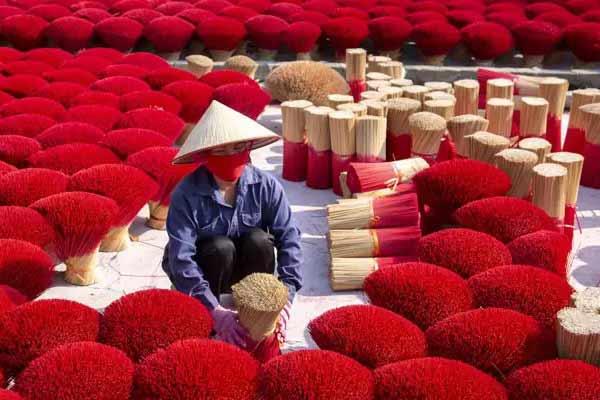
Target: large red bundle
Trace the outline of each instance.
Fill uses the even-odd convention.
[[[124,56],[122,58],[118,63],[121,64],[128,64],[135,65],[151,70],[163,68],[168,67],[169,63],[160,57],[152,53],[146,52],[134,52],[136,53],[131,53]]]
[[[20,51],[14,48],[10,47],[0,47],[0,62],[4,63],[21,59],[26,53]],[[0,17],[1,20],[3,18],[1,17]]]
[[[63,121],[68,122],[79,122],[91,124],[105,131],[111,130],[121,119],[121,114],[119,111],[112,107],[101,105],[77,105],[79,106],[74,106],[68,110]]]
[[[13,100],[14,100],[14,97],[7,93],[0,91],[0,104],[4,104]]]
[[[210,11],[216,14],[225,8],[234,4],[226,0],[201,0],[193,4],[197,7],[206,10]]]
[[[41,76],[45,72],[51,71],[56,69],[50,65],[40,61],[32,60],[18,60],[16,61],[12,61],[3,65],[3,73],[6,75],[10,75],[27,74]]]
[[[119,96],[109,92],[102,92],[90,90],[86,90],[75,97],[71,99],[70,105],[71,107],[82,106],[101,106],[108,107],[112,108],[117,111],[120,110],[120,98]]]
[[[185,20],[189,22],[195,26],[197,26],[202,23],[206,20],[214,16],[212,12],[206,10],[195,8],[191,8],[178,12],[176,16]]]
[[[117,0],[116,2],[112,2],[109,9],[112,14],[118,15],[123,14],[130,10],[137,9],[147,9],[151,6],[149,1],[145,0]]]
[[[289,22],[291,23],[304,21],[302,22],[309,22],[318,25],[322,29],[325,24],[329,21],[329,17],[321,12],[313,11],[304,11],[295,14],[291,16]]]
[[[446,5],[440,2],[433,0],[425,0],[421,1],[407,4],[406,8],[408,12],[429,11],[436,12],[445,15],[448,13],[448,9]]]
[[[197,80],[196,76],[190,72],[177,68],[169,67],[163,68],[155,69],[149,72],[144,76],[144,80],[155,90],[161,90],[165,86],[169,84],[174,82],[181,81],[191,82]]]
[[[133,48],[141,37],[143,29],[143,25],[132,19],[124,17],[111,17],[101,21],[95,25],[95,33],[103,43],[110,47],[112,47],[121,51],[127,51]]]
[[[126,64],[114,64],[108,66],[102,71],[97,75],[101,78],[104,78],[114,76],[127,76],[137,78],[142,80],[149,70],[138,66]]]
[[[94,74],[84,69],[80,68],[61,68],[60,70],[52,71],[43,74],[43,78],[50,82],[71,82],[87,86],[94,82],[98,78]],[[36,88],[38,90],[46,84],[41,83],[43,84]]]
[[[464,361],[480,369],[491,373],[504,374],[522,366],[546,359],[556,358],[556,350],[552,338],[537,321],[530,317],[512,310],[497,308],[484,308],[457,314],[435,324],[426,331],[430,354],[443,357]]]
[[[251,84],[258,85],[254,80],[247,75],[243,73],[237,71],[225,69],[220,70],[212,71],[206,74],[199,78],[199,81],[212,87],[216,89],[217,88],[223,85],[235,83],[246,83]]]
[[[164,16],[161,12],[151,9],[147,8],[136,8],[138,9],[133,9],[126,12],[122,14],[122,16],[135,20],[145,26],[155,19]]]
[[[46,169],[30,168],[26,168],[21,170],[16,171],[0,176],[0,204],[27,207],[39,199],[66,191],[68,180],[68,176],[58,171]]]
[[[530,55],[535,56],[542,56],[548,54],[553,51],[560,41],[562,37],[562,30],[551,23],[536,21],[522,22],[513,28],[513,32],[517,48],[526,56]]]
[[[66,17],[59,18],[50,23],[50,24],[46,30],[46,34],[53,43],[59,47],[69,51],[75,51],[88,46],[94,35],[94,24],[85,19],[72,16],[64,16]]]
[[[121,110],[125,112],[141,108],[153,107],[160,108],[178,115],[182,106],[177,99],[165,93],[149,90],[144,90],[142,91],[137,91],[128,93],[120,98]]]
[[[15,47],[22,50],[26,50],[38,47],[43,47],[45,36],[45,31],[48,26],[48,22],[38,16],[22,14],[10,16],[0,21],[0,35],[11,43]]]
[[[448,21],[453,25],[459,29],[463,28],[475,23],[482,22],[486,20],[484,16],[479,12],[471,10],[463,9],[459,9],[451,11],[447,14]]]
[[[133,360],[139,361],[158,350],[166,347],[180,340],[192,338],[208,338],[212,328],[212,319],[206,308],[194,298],[172,290],[150,289],[127,295],[110,304],[105,310],[102,322],[100,338],[102,342],[122,350]]]
[[[186,47],[194,32],[195,28],[192,24],[178,17],[172,16],[167,16],[154,19],[147,25],[145,26],[144,35],[153,46],[157,52],[174,52],[179,51]]]
[[[94,90],[113,93],[120,96],[136,91],[150,90],[150,86],[143,80],[136,78],[125,76],[114,76],[106,78],[97,81],[89,87]]]
[[[83,8],[74,12],[73,15],[80,17],[89,21],[95,24],[101,21],[111,17],[111,14],[105,10],[97,8]]]
[[[259,14],[251,8],[236,6],[231,6],[222,10],[219,14],[221,16],[235,19],[242,23],[244,23],[249,19]]]
[[[372,19],[388,16],[402,17],[406,17],[406,12],[404,8],[400,6],[384,5],[379,5],[369,10],[369,17]]]
[[[480,307],[495,307],[511,309],[530,316],[551,330],[554,330],[557,312],[569,305],[572,289],[564,278],[535,267],[524,265],[508,265],[491,269],[469,278],[469,285],[472,290],[476,304]]]
[[[518,264],[526,264],[545,269],[555,273],[563,277],[567,277],[567,264],[571,247],[570,240],[564,235],[555,231],[540,230],[536,232],[523,235],[515,239],[507,245],[512,255],[513,263]]]
[[[226,17],[211,17],[199,24],[196,32],[208,50],[230,52],[234,50],[239,46],[246,35],[246,29],[244,24],[235,19]]]
[[[412,26],[403,19],[399,17],[388,16],[372,19],[369,23],[369,28],[370,36],[373,41],[376,48],[380,51],[388,51],[399,50],[404,44],[404,43],[409,37],[412,31]]]
[[[596,9],[600,9],[600,5],[597,0],[568,0],[566,3],[567,8],[572,12],[577,15],[584,13],[586,11]]]
[[[14,309],[20,305],[29,302],[27,298],[17,290],[9,286],[0,284],[0,315]],[[4,384],[3,376],[0,376],[0,385]]]
[[[124,54],[121,52],[115,49],[107,47],[94,47],[92,48],[84,49],[78,52],[77,55],[79,57],[85,56],[86,57],[98,57],[109,61],[112,63],[118,62],[124,58]]]
[[[178,81],[169,84],[163,87],[162,91],[176,98],[182,106],[179,116],[187,123],[195,123],[200,119],[212,101],[214,91],[213,87],[201,82],[195,81]]]
[[[55,68],[61,67],[63,63],[67,60],[72,58],[74,56],[72,54],[64,50],[56,48],[39,48],[30,50],[24,54],[23,59],[43,62]]]
[[[35,137],[56,123],[56,121],[49,117],[38,114],[19,114],[0,119],[0,135],[17,135],[31,138]]]
[[[235,83],[233,84],[223,85],[217,88],[214,92],[214,100],[219,102],[252,119],[256,120],[270,102],[272,97],[264,90],[256,85],[244,83]]]
[[[535,20],[538,21],[547,22],[553,24],[559,28],[564,29],[571,25],[576,24],[582,22],[581,18],[570,13],[565,11],[558,11],[554,12],[550,12],[544,13],[536,17]]]
[[[45,149],[65,144],[78,143],[96,144],[105,136],[105,132],[93,125],[79,122],[64,122],[52,126],[41,133],[37,136],[35,138]]]
[[[430,21],[435,21],[439,23],[447,23],[447,19],[445,15],[439,13],[434,11],[420,11],[414,12],[406,16],[407,21],[413,25],[419,25],[425,23],[432,22]]]
[[[436,400],[443,399],[478,400],[484,399],[491,400],[508,400],[505,388],[500,383],[490,376],[463,362],[441,358],[431,357],[398,362],[379,368],[375,371],[376,395],[376,400],[405,399]]]
[[[18,378],[14,389],[29,400],[46,400],[50,398],[65,400],[76,400],[86,398],[92,398],[100,400],[129,400],[131,391],[134,369],[134,364],[121,352],[108,346],[90,342],[81,342],[64,345],[33,361]]]
[[[286,46],[293,52],[299,54],[304,54],[308,53],[315,48],[317,41],[321,35],[321,30],[319,25],[310,22],[302,21],[290,23],[284,35],[284,41]]]
[[[365,11],[351,7],[339,7],[335,9],[332,18],[350,17],[365,21],[369,21],[369,15],[367,11]]]
[[[338,6],[337,2],[332,0],[306,0],[302,5],[303,9],[309,11],[316,11],[324,14],[329,16],[333,15],[333,14]]]
[[[188,2],[180,1],[167,1],[162,4],[158,5],[156,8],[157,11],[163,14],[168,16],[172,16],[177,14],[183,11],[193,8],[193,5]]]
[[[277,17],[287,22],[289,18],[296,13],[303,11],[303,7],[299,5],[288,2],[280,2],[274,4],[267,9],[264,13],[265,14]]]
[[[4,222],[0,226],[0,239],[15,239],[29,242],[43,248],[50,246],[55,238],[55,233],[53,227],[36,211],[26,207],[16,206],[0,206],[0,219]]]
[[[92,73],[96,75],[99,73],[109,65],[113,63],[111,60],[99,56],[83,53],[78,55],[72,59],[68,60],[63,64],[61,68],[78,68],[83,69]]]
[[[41,149],[40,144],[35,140],[24,136],[10,135],[0,136],[0,160],[8,163],[20,168],[24,167],[26,164],[26,160],[33,154]]]
[[[492,60],[506,53],[512,49],[513,45],[513,40],[511,32],[506,28],[500,24],[488,22],[480,22],[469,25],[461,30],[462,41],[472,55],[479,60]]]
[[[545,13],[552,12],[566,12],[565,8],[556,3],[552,2],[545,1],[541,1],[531,4],[527,5],[524,10],[529,18],[533,19],[538,16]]]
[[[426,59],[427,62],[433,64],[441,64],[447,55],[460,41],[460,31],[450,24],[439,21],[432,21],[418,24],[413,27],[412,37],[415,39],[416,45]]]
[[[354,305],[337,308],[329,311],[312,320],[308,326],[311,337],[321,349],[334,351],[352,358],[370,368],[376,368],[384,365],[403,360],[423,357],[426,353],[426,341],[423,333],[416,325],[396,314],[383,308],[371,305]]]
[[[352,162],[348,169],[348,174],[347,183],[349,190],[353,193],[358,193],[367,192],[392,187],[396,187],[400,183],[409,181],[419,171],[428,168],[428,164],[422,159],[416,159],[410,160],[402,160],[391,162],[365,163]],[[413,185],[412,190],[415,190]]]
[[[142,108],[125,113],[118,124],[118,128],[138,128],[151,129],[157,131],[172,140],[174,140],[180,136],[184,130],[185,124],[180,118],[173,114],[163,110],[151,108]]]
[[[425,329],[437,322],[457,313],[469,310],[473,307],[472,295],[466,282],[456,274],[449,270],[425,263],[406,263],[382,268],[371,274],[365,279],[364,289],[371,303],[390,310],[404,317]]]
[[[555,221],[542,210],[527,201],[511,197],[493,197],[472,202],[460,208],[454,214],[455,220],[462,226],[492,235],[504,243],[508,243],[520,236],[542,230],[557,230]]]
[[[600,45],[600,18],[597,22],[581,23],[568,26],[564,31],[564,35],[567,45],[579,60],[586,62],[595,62],[600,61],[600,56],[597,50]]]
[[[34,96],[50,99],[59,103],[66,107],[70,106],[73,99],[74,98],[86,90],[85,86],[77,83],[67,82],[53,82],[42,87],[34,93]]]
[[[138,366],[135,376],[135,384],[132,398],[136,400],[149,399],[194,399],[200,393],[209,398],[215,398],[247,400],[255,399],[256,383],[259,365],[248,353],[231,345],[219,341],[211,340],[193,339],[178,342],[145,358]],[[186,371],[182,375],[179,371]]]
[[[69,175],[73,174],[83,169],[100,164],[116,164],[120,163],[119,158],[111,151],[98,145],[74,143],[56,146],[49,149],[37,152],[29,158],[29,162],[30,166],[38,168],[45,168],[57,170]]]
[[[4,6],[0,6],[0,21],[12,16],[19,15],[23,15],[25,11],[18,7],[3,5]]]
[[[50,257],[39,247],[25,241],[10,239],[2,239],[0,242],[0,284],[8,285],[16,289],[30,299],[32,299],[36,297],[50,286],[52,282],[54,264]]]
[[[38,76],[29,74],[20,74],[0,79],[0,90],[19,98],[33,95],[39,89],[47,84],[45,80]]]
[[[49,99],[41,97],[26,97],[28,98],[17,99],[4,103],[0,108],[0,113],[3,116],[7,116],[23,114],[37,114],[49,117],[55,120],[59,120],[63,118],[65,113],[65,109],[59,102]]]
[[[174,142],[161,134],[153,130],[136,128],[127,128],[125,129],[120,129],[109,132],[99,143],[110,148],[113,152],[123,159],[137,152],[149,147],[158,146],[169,146]]]
[[[578,360],[553,360],[535,364],[515,371],[506,378],[505,385],[512,400],[595,400],[600,392],[600,368]]]
[[[36,358],[64,344],[82,341],[96,341],[99,333],[101,316],[97,311],[85,305],[73,301],[58,299],[40,300],[26,304],[6,314],[0,315],[0,363],[6,368],[13,370],[20,370]]]
[[[341,17],[332,19],[322,26],[323,33],[331,40],[331,46],[335,49],[337,57],[341,57],[345,56],[346,49],[351,48],[356,48],[360,47],[362,43],[369,35],[369,29],[367,24],[365,21],[352,17]]]
[[[580,16],[583,21],[583,22],[587,22],[600,23],[600,9],[595,9],[586,12],[580,15]]]
[[[0,400],[25,400],[20,396],[16,392],[2,389],[0,389]]]

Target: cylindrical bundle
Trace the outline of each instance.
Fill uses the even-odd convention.
[[[308,148],[307,167],[306,186],[316,189],[326,189],[331,187],[331,145],[329,129],[329,114],[335,110],[328,107],[310,107],[305,110],[307,144]]]
[[[391,76],[381,72],[371,72],[367,73],[366,77],[368,81],[391,81],[392,77]]]
[[[574,152],[579,154],[583,154],[585,143],[585,132],[586,128],[585,119],[581,110],[580,107],[600,101],[600,89],[593,88],[573,90],[569,119],[569,123],[563,147],[566,152]]]
[[[486,104],[486,118],[488,119],[489,123],[488,131],[508,138],[511,136],[513,122],[514,104],[513,100],[501,98],[490,98]]]
[[[328,100],[328,104],[330,108],[337,109],[337,106],[343,104],[352,103],[354,100],[353,96],[349,95],[335,94],[331,94],[327,96]]]
[[[479,99],[479,84],[477,80],[466,79],[462,80],[454,81],[454,95],[456,99],[455,115],[464,115],[466,114],[477,115]]]
[[[379,189],[360,193],[353,193],[352,198],[346,199],[338,199],[338,202],[355,199],[361,199],[383,197],[404,193],[415,193],[416,191],[414,184],[410,183],[399,183],[390,188]]]
[[[436,114],[429,112],[419,112],[409,116],[409,127],[411,135],[412,145],[411,152],[413,156],[423,157],[427,162],[432,163],[435,161],[440,145],[441,140],[446,131],[447,124],[445,119]]]
[[[419,226],[419,215],[418,200],[415,192],[382,197],[346,200],[338,204],[332,204],[327,206],[327,219],[330,230],[339,229],[367,229],[416,226]]]
[[[536,154],[538,159],[537,163],[540,164],[546,162],[546,158],[550,152],[551,148],[551,144],[546,140],[541,138],[531,137],[529,138],[525,138],[518,142],[518,148],[525,150],[530,151]]]
[[[414,84],[412,80],[408,79],[393,79],[389,82],[391,82],[392,86],[399,87],[403,88],[407,86],[413,86]]]
[[[429,167],[428,163],[422,158],[416,157],[408,159],[390,162],[380,163],[351,163],[348,170],[347,183],[349,190],[353,193],[361,193],[388,188],[394,188],[399,184],[409,182],[419,172]]]
[[[249,78],[254,79],[259,66],[257,62],[250,58],[246,56],[242,55],[238,55],[227,59],[224,63],[224,69],[232,70],[240,72],[248,76]]]
[[[519,149],[506,149],[497,153],[494,158],[495,165],[502,170],[507,173],[511,180],[511,187],[506,195],[519,198],[529,198],[531,190],[531,183],[533,172],[533,168],[537,163],[537,155],[531,152]]]
[[[594,103],[579,107],[583,115],[586,130],[585,128],[584,160],[584,164],[582,173],[581,184],[588,187],[600,188],[600,103]]]
[[[339,230],[331,230],[329,233],[330,253],[332,258],[373,257],[414,256],[416,252],[416,247],[421,236],[421,231],[419,227],[403,227],[399,228],[369,229]]]
[[[428,81],[430,82],[425,82],[424,85],[426,87],[431,91],[443,91],[448,93],[452,93],[452,88],[453,88],[451,83],[439,81]]]
[[[389,101],[390,100],[402,98],[403,93],[403,89],[398,87],[390,86],[384,86],[386,87],[381,87],[377,90],[378,92],[383,94],[384,95],[384,99]]]
[[[453,95],[449,93],[441,91],[431,91],[424,94],[424,101],[435,100],[450,100],[456,103],[456,97]]]
[[[383,87],[390,86],[391,86],[391,82],[388,80],[389,81],[383,80],[369,80],[366,82],[367,88],[367,90],[378,91],[378,89]]]
[[[332,154],[331,165],[333,192],[339,195],[343,194],[339,179],[341,173],[347,171],[350,162],[354,160],[356,149],[356,133],[355,129],[356,119],[355,115],[349,111],[335,111],[329,114],[329,122]]]
[[[581,360],[595,365],[600,366],[600,314],[591,313],[587,313],[575,308],[565,308],[557,313],[557,340],[558,354],[560,358]]]
[[[420,85],[414,85],[410,86],[407,86],[403,87],[403,97],[404,97],[420,101],[421,103],[423,102],[425,93],[429,92],[431,90],[430,89],[424,86]]]
[[[367,115],[382,117],[386,118],[388,113],[388,106],[387,102],[374,100],[362,100],[360,103],[367,106]]]
[[[514,90],[514,83],[512,80],[501,78],[487,80],[486,86],[486,99],[498,98],[502,98],[506,99],[513,100]]]
[[[571,306],[572,306],[586,313],[600,314],[600,287],[586,287],[585,289],[578,291],[574,292],[571,296]]]
[[[549,163],[543,163],[533,167],[532,188],[532,203],[545,211],[550,217],[554,218],[560,227],[564,220],[566,197],[567,169],[559,164]]]
[[[556,153],[551,153],[547,158],[549,162],[559,164],[567,169],[567,176],[566,201],[564,223],[564,232],[571,241],[572,242],[575,225],[576,211],[576,206],[577,202],[579,185],[580,183],[584,159],[580,154],[567,152],[558,152]]]
[[[464,115],[459,115],[452,118],[447,121],[447,126],[450,138],[451,138],[456,148],[457,156],[461,158],[467,158],[468,152],[464,138],[467,136],[479,131],[487,131],[489,123],[488,120],[476,114],[462,114]]]
[[[200,77],[212,71],[214,63],[213,60],[208,57],[201,55],[190,55],[185,58],[187,65],[188,70],[198,77]]]
[[[379,65],[381,63],[389,62],[393,60],[390,57],[384,56],[369,55],[367,58],[368,63],[367,72],[381,72]]]
[[[307,163],[307,150],[305,130],[305,109],[312,106],[311,101],[301,100],[283,102],[281,106],[282,116],[282,133],[284,141],[284,148],[282,177],[287,180],[294,181],[302,181],[306,179]]]
[[[379,72],[383,73],[392,77],[392,79],[403,79],[406,73],[402,62],[396,61],[389,61],[387,62],[382,62],[378,63]]]
[[[547,127],[547,119],[549,102],[544,99],[539,97],[522,97],[520,103],[520,118],[519,137],[524,138],[533,136],[538,137],[543,137],[546,135]]]
[[[366,116],[367,114],[367,106],[363,104],[359,103],[345,103],[347,104],[342,104],[338,105],[336,109],[339,111],[347,111],[351,112],[357,117]]]
[[[438,115],[444,118],[446,121],[450,119],[454,116],[455,100],[447,100],[441,99],[439,100],[428,100],[423,103],[423,107],[424,111],[427,111]]]
[[[367,53],[365,49],[356,48],[358,49],[346,49],[346,79],[350,87],[352,96],[357,103],[360,99],[360,94],[367,89],[366,88],[365,80],[366,82]]]
[[[387,150],[387,160],[390,161],[406,159],[411,156],[412,141],[409,123],[409,117],[413,114],[420,111],[421,107],[421,103],[416,100],[405,98],[392,100],[388,102],[387,126],[387,140],[386,144]]]
[[[480,131],[465,137],[465,142],[468,154],[468,158],[481,161],[490,164],[494,164],[494,158],[497,153],[508,148],[510,145],[510,140],[502,136],[488,132]]]
[[[564,111],[569,83],[566,79],[558,78],[544,78],[539,85],[539,95],[547,101],[549,105],[548,110],[547,120],[546,139],[551,143],[553,152],[557,152],[561,150],[561,143],[562,137],[561,133],[562,119]]]
[[[358,101],[367,100],[372,100],[385,101],[385,94],[381,93],[377,91],[369,90],[370,91],[365,91],[360,94],[360,97]]]
[[[356,124],[356,157],[358,162],[374,162],[385,161],[386,157],[386,118],[370,116],[357,117]]]
[[[415,257],[401,257],[358,258],[332,258],[330,266],[330,282],[332,290],[336,291],[353,290],[361,290],[366,277],[378,269],[409,262],[416,261]]]

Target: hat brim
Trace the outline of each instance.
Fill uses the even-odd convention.
[[[254,139],[243,140],[230,142],[217,145],[193,152],[177,157],[173,159],[172,164],[188,164],[197,163],[203,161],[205,153],[213,149],[227,145],[240,143],[247,142],[252,142],[252,146],[251,150],[253,150],[264,147],[273,143],[281,139],[279,138],[281,137],[276,136],[267,138],[261,137]]]

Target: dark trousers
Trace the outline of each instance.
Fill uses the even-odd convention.
[[[202,267],[203,272],[213,294],[219,299],[221,294],[230,292],[231,286],[250,274],[259,272],[273,274],[275,266],[274,241],[273,236],[258,228],[254,228],[237,239],[231,239],[225,236],[215,236],[204,239],[198,241],[196,255],[197,261]]]

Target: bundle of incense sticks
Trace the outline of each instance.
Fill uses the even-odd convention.
[[[412,80],[408,79],[393,79],[389,82],[391,82],[392,86],[404,88],[403,87],[409,86],[413,86],[414,84]]]
[[[465,137],[479,131],[487,131],[489,123],[488,120],[475,114],[462,114],[464,115],[459,115],[452,118],[447,121],[447,125],[449,136],[454,144],[455,145],[457,157],[462,158],[467,158],[468,154],[468,150],[465,141]]]
[[[335,110],[328,107],[310,107],[305,110],[306,133],[308,149],[306,183],[307,186],[315,189],[326,189],[331,187],[331,143],[329,129],[329,114]]]
[[[533,167],[532,188],[532,203],[545,211],[551,217],[556,221],[558,227],[562,227],[564,220],[566,199],[567,169],[561,165],[552,163],[543,163]]]
[[[496,79],[491,79],[486,82],[486,95],[488,99],[495,98],[501,98],[513,100],[514,96],[514,84],[512,80],[503,78],[494,78]]]
[[[307,149],[305,131],[305,109],[314,105],[310,102],[305,100],[296,100],[282,103],[281,107],[282,113],[282,131],[284,142],[283,164],[282,177],[287,180],[294,181],[302,181],[306,179],[308,149]]]
[[[366,90],[367,51],[363,49],[346,49],[346,79],[350,87],[351,93],[357,103],[360,99],[360,94]]]
[[[349,165],[354,159],[356,148],[356,132],[355,130],[356,118],[353,112],[347,111],[336,111],[329,114],[329,127],[330,131],[332,155],[331,164],[332,181],[334,194],[342,195],[342,189],[340,183],[339,177],[341,173],[346,171]]]
[[[342,230],[330,230],[329,235],[330,252],[332,258],[375,257],[414,256],[416,252],[416,247],[421,236],[421,231],[419,227],[402,227],[398,228],[368,229]]]
[[[535,137],[545,137],[547,129],[547,119],[549,102],[544,99],[539,97],[522,97],[520,104],[520,123],[519,136],[520,138]]]
[[[367,114],[367,106],[361,103],[345,103],[347,104],[342,104],[338,105],[336,109],[339,111],[346,111],[351,112],[357,117],[366,116]]]
[[[510,140],[504,137],[488,132],[480,131],[465,137],[465,142],[468,154],[468,158],[488,163],[493,165],[495,155],[499,152],[506,149],[510,146]]]
[[[390,81],[382,80],[366,80],[367,90],[378,91],[378,89],[384,87],[391,86],[391,82]]]
[[[557,152],[561,150],[561,142],[562,138],[561,134],[562,118],[564,111],[569,83],[566,79],[552,77],[543,79],[539,84],[539,96],[545,99],[549,105],[548,109],[547,122],[546,139],[551,143],[553,152]]]
[[[403,94],[403,89],[398,87],[390,86],[384,86],[386,87],[381,87],[377,90],[378,92],[383,94],[384,95],[384,99],[389,101],[390,100],[401,98]]]
[[[426,87],[431,91],[443,91],[448,93],[452,93],[452,91],[453,87],[451,83],[440,81],[428,81],[430,82],[425,82],[424,85]]]
[[[406,74],[404,67],[402,63],[398,61],[389,61],[383,62],[378,63],[379,72],[383,73],[392,77],[392,79],[403,79]]]
[[[408,262],[416,261],[416,257],[406,256],[398,256],[394,257],[362,258],[332,258],[330,266],[330,282],[332,290],[336,291],[353,290],[358,290],[362,289],[364,280],[367,276],[378,269],[396,265]]]
[[[586,125],[585,142],[583,155],[584,157],[584,162],[581,180],[582,185],[594,188],[600,188],[600,103],[595,103],[580,107],[584,117],[587,121]]]
[[[513,129],[513,122],[514,104],[513,100],[501,98],[492,98],[487,101],[486,108],[486,118],[488,119],[489,123],[488,131],[505,137],[511,137]]]
[[[331,94],[327,96],[328,100],[328,105],[330,108],[337,109],[337,106],[344,104],[352,103],[354,100],[353,96],[349,95],[337,94]]]
[[[537,162],[539,164],[546,162],[546,158],[550,152],[551,148],[551,144],[547,140],[540,138],[530,137],[532,138],[525,138],[518,142],[518,148],[529,151],[535,153],[538,159]]]
[[[366,77],[368,81],[391,81],[392,77],[391,76],[381,72],[370,72],[366,74]]]
[[[356,193],[352,194],[352,199],[361,199],[383,197],[389,196],[397,194],[408,193],[415,193],[416,191],[415,185],[412,183],[401,183],[389,188],[379,189],[360,193]],[[353,200],[351,199],[338,199],[338,202],[341,202],[345,200]]]
[[[419,112],[409,116],[409,127],[411,135],[412,144],[411,153],[414,156],[421,157],[431,164],[436,160],[441,140],[446,131],[447,124],[445,119],[436,114],[428,112]]]
[[[536,154],[529,151],[518,149],[505,149],[496,154],[494,158],[495,165],[502,170],[507,173],[511,180],[511,187],[506,196],[508,196],[526,199],[530,199],[531,189],[531,183],[534,167],[537,163],[538,158]]]
[[[584,122],[583,114],[580,109],[580,107],[598,102],[600,102],[600,89],[592,88],[584,89],[572,91],[572,100],[570,109],[569,124],[564,143],[564,151],[583,154],[585,143],[585,131],[586,127]]]
[[[441,91],[433,91],[425,93],[424,97],[424,101],[435,100],[450,100],[456,103],[456,97],[453,95],[449,93]]]
[[[200,77],[212,71],[214,63],[213,60],[208,57],[201,55],[190,55],[186,57],[187,66],[188,70],[198,77]]]
[[[566,197],[566,201],[564,221],[564,232],[570,240],[572,242],[576,216],[576,207],[578,195],[578,191],[581,177],[584,159],[580,154],[567,152],[556,152],[558,153],[553,153],[548,156],[548,161],[561,165],[567,169]]]
[[[454,81],[454,95],[456,99],[455,111],[455,115],[464,115],[466,114],[477,115],[479,98],[479,84],[477,80],[466,79],[462,80]]]
[[[361,103],[367,106],[367,115],[382,117],[386,118],[388,114],[388,103],[386,102],[374,100],[362,100]]]
[[[409,158],[411,154],[411,144],[412,142],[409,125],[409,117],[413,114],[420,111],[421,107],[421,102],[411,99],[404,98],[393,100],[388,102],[387,126],[387,160],[391,161]]]
[[[356,124],[356,158],[358,162],[376,162],[385,161],[386,157],[386,118],[370,116],[357,117]]]
[[[423,106],[423,110],[436,114],[442,117],[446,120],[448,120],[454,116],[455,100],[449,99],[440,99],[436,100],[428,100],[424,101]]]
[[[391,57],[385,56],[369,55],[367,59],[368,63],[367,72],[371,73],[372,72],[381,72],[380,64],[392,61]]]
[[[381,189],[392,188],[401,183],[407,183],[419,172],[429,167],[428,163],[422,158],[417,157],[408,159],[390,162],[378,163],[351,163],[348,170],[347,181],[347,185],[351,193],[359,193],[368,192]]]
[[[327,206],[327,217],[329,229],[368,229],[398,227],[419,226],[419,210],[418,201],[416,193],[412,192],[381,197],[344,200],[337,204],[332,204]]]
[[[430,91],[430,89],[424,86],[420,85],[410,85],[412,86],[407,86],[403,87],[403,97],[404,97],[420,101],[422,103],[424,100],[424,94]]]
[[[369,90],[370,91],[365,91],[360,94],[360,101],[365,100],[370,100],[385,101],[385,94],[377,91],[373,91]]]
[[[560,358],[577,360],[581,360],[595,365],[600,366],[600,313],[588,312],[581,309],[568,307],[559,311],[557,315],[557,342],[558,354]]]

